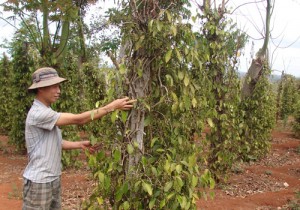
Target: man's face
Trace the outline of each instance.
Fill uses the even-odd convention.
[[[43,98],[45,102],[49,105],[53,103],[59,99],[60,93],[60,89],[59,84],[56,84],[51,86],[40,88],[39,89],[39,95]]]

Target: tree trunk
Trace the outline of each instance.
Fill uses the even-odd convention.
[[[262,73],[264,58],[257,58],[252,60],[251,66],[250,66],[246,75],[245,80],[243,84],[242,93],[242,98],[246,98],[250,96],[251,96],[257,82],[258,81],[261,74]]]
[[[266,17],[266,26],[264,42],[262,47],[257,53],[256,58],[252,60],[251,66],[249,68],[244,81],[242,91],[242,98],[246,98],[252,95],[252,93],[259,78],[262,73],[263,66],[266,60],[267,54],[267,49],[269,41],[270,35],[270,29],[271,9],[271,0],[267,0]]]
[[[132,110],[131,114],[130,123],[131,136],[130,137],[132,143],[135,142],[138,144],[138,151],[132,154],[130,154],[129,159],[128,172],[131,173],[130,170],[133,167],[137,165],[141,158],[144,152],[144,143],[143,138],[145,133],[144,130],[144,126],[145,112],[146,112],[145,108],[142,104],[136,109]],[[131,81],[135,81],[130,84],[129,92],[129,96],[134,98],[143,99],[148,95],[150,76],[150,70],[149,66],[144,68],[143,74],[140,78],[138,75],[135,75],[135,78]]]

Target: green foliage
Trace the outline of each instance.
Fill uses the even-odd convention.
[[[31,44],[38,50],[43,61],[47,66],[58,67],[63,60],[67,52],[67,45],[69,38],[71,23],[78,21],[80,12],[80,7],[87,6],[87,2],[78,3],[70,0],[63,0],[59,1],[8,1],[0,5],[5,9],[5,11],[13,12],[13,16],[7,19],[8,21],[18,19],[25,27],[21,30],[26,31],[26,36],[31,40]],[[31,23],[28,23],[28,19],[23,18],[25,13],[31,19]],[[49,27],[55,23],[57,27]],[[41,13],[42,18],[38,17]],[[54,29],[55,31],[51,33]]]
[[[120,20],[125,21],[121,28],[122,34],[122,44],[127,47],[130,42],[130,47],[126,49],[126,56],[123,63],[119,67],[118,72],[110,72],[111,78],[107,91],[108,99],[121,93],[138,99],[135,109],[129,113],[116,111],[102,120],[106,125],[102,132],[102,136],[98,137],[103,142],[103,150],[96,155],[89,155],[89,163],[98,184],[89,201],[85,204],[84,208],[99,209],[196,209],[196,201],[199,196],[199,186],[207,186],[214,187],[214,182],[209,171],[203,172],[205,167],[201,168],[202,159],[200,155],[201,147],[197,147],[194,140],[194,133],[200,134],[204,124],[202,119],[198,114],[202,101],[198,96],[201,86],[206,86],[193,79],[190,66],[193,60],[198,64],[192,71],[198,71],[202,66],[198,58],[198,53],[193,46],[195,45],[194,35],[189,24],[183,24],[180,15],[176,13],[177,9],[181,12],[177,4],[167,10],[159,10],[158,8],[147,18],[137,12],[134,16],[131,10],[114,11],[115,16],[111,19],[117,25]],[[123,89],[119,90],[115,88],[120,82],[120,76],[122,79]],[[159,3],[162,9],[165,3]],[[137,134],[141,133],[142,138]],[[140,127],[136,131],[135,127]]]
[[[295,190],[295,194],[294,198],[293,198],[288,202],[287,209],[295,210],[299,210],[300,208],[300,192],[298,189],[296,192]]]
[[[3,132],[8,132],[10,136],[10,142],[18,147],[16,148],[23,150],[25,145],[24,135],[26,115],[31,105],[34,95],[28,93],[27,88],[32,83],[31,74],[39,67],[47,65],[47,62],[33,43],[37,40],[31,40],[32,37],[27,34],[28,27],[33,25],[32,20],[28,20],[25,25],[23,24],[11,43],[10,52],[12,56],[12,62],[5,57],[1,61],[1,70],[3,77],[1,77],[1,89],[3,92],[3,103],[0,108],[2,118],[0,127]],[[94,107],[97,100],[103,98],[103,92],[105,81],[103,75],[97,66],[98,59],[89,59],[90,63],[84,63],[81,68],[78,68],[78,63],[80,56],[78,53],[80,46],[74,41],[68,45],[69,50],[67,55],[64,57],[64,61],[55,67],[60,75],[68,79],[68,81],[61,85],[61,97],[59,101],[53,105],[53,109],[60,112],[67,112],[78,113]],[[80,131],[85,129],[72,126],[68,126],[63,129],[63,138],[71,141],[78,140]],[[75,166],[79,164],[74,160],[78,154],[78,151],[64,151],[62,159],[64,166]],[[91,133],[96,132],[99,125],[93,124],[86,128],[92,130]],[[34,27],[31,27],[31,32],[34,33]]]
[[[299,138],[300,138],[300,101],[299,99],[295,106],[295,111],[293,115],[294,117],[293,127],[293,131],[296,137]]]
[[[274,106],[276,99],[275,93],[272,91],[272,87],[268,79],[270,73],[270,69],[265,65],[261,75],[255,87],[253,94],[249,98],[245,99],[241,105],[241,111],[242,109],[241,118],[244,120],[242,125],[243,129],[242,137],[240,143],[240,158],[247,161],[252,160],[256,160],[264,156],[268,153],[270,146],[271,132],[275,125],[276,107]]]
[[[10,94],[11,100],[9,104],[9,108],[8,113],[11,127],[9,133],[9,142],[17,146],[17,150],[24,150],[25,146],[25,124],[26,114],[29,110],[33,99],[25,87],[29,87],[31,83],[31,74],[34,70],[34,63],[30,56],[27,52],[28,47],[26,37],[23,33],[21,29],[16,35],[16,36],[11,44],[12,48],[12,59],[11,64],[12,74],[11,81],[6,85],[10,85]]]
[[[74,53],[75,49],[74,45],[70,44],[70,50],[65,57],[64,61],[58,69],[59,75],[69,80],[61,84],[61,95],[59,100],[53,105],[53,109],[59,112],[80,113],[95,107],[96,101],[103,98],[104,82],[104,77],[101,69],[98,69],[96,63],[90,58],[90,62],[84,63],[78,68],[79,55]],[[96,122],[93,122],[86,126],[65,126],[62,128],[63,132],[63,139],[71,141],[76,141],[80,140],[80,132],[87,132],[89,137],[99,133],[100,121]],[[62,162],[65,167],[76,167],[80,165],[79,161],[74,161],[79,154],[79,151],[73,150],[69,151],[63,151]]]
[[[208,166],[214,177],[218,181],[226,181],[228,172],[229,172],[238,155],[236,146],[240,138],[240,126],[241,122],[238,117],[240,112],[238,108],[240,101],[240,82],[236,70],[236,66],[238,59],[239,50],[244,46],[246,37],[241,31],[237,30],[235,25],[228,20],[225,15],[213,10],[205,10],[205,14],[202,16],[204,24],[202,28],[203,40],[200,44],[200,48],[205,48],[203,53],[199,52],[204,58],[208,79],[206,97],[209,104],[209,109],[206,114],[208,126],[210,127],[210,132],[207,136],[207,140],[209,145]]]
[[[282,83],[283,83],[282,94],[280,101],[281,99],[281,105],[280,109],[281,119],[283,119],[285,123],[285,125],[287,121],[289,116],[290,116],[294,113],[295,109],[295,105],[297,102],[297,97],[298,93],[296,85],[296,80],[294,76],[288,75],[284,75]]]
[[[268,151],[271,130],[275,119],[274,94],[268,81],[269,69],[265,66],[252,95],[243,101],[240,97],[240,82],[236,70],[239,54],[245,43],[246,38],[225,15],[224,11],[217,11],[205,8],[202,15],[192,17],[186,6],[190,5],[188,1],[173,2],[167,1],[156,1],[157,5],[148,1],[137,1],[138,8],[133,4],[128,5],[122,0],[124,6],[121,10],[111,9],[109,13],[109,27],[116,27],[120,36],[105,37],[103,45],[95,44],[85,50],[83,36],[76,36],[78,26],[83,34],[83,23],[62,29],[65,33],[69,32],[72,39],[67,45],[65,39],[60,46],[54,41],[52,47],[46,48],[49,38],[45,37],[46,43],[36,39],[37,31],[33,20],[23,21],[23,26],[12,42],[12,60],[2,59],[0,67],[0,73],[9,76],[0,78],[2,94],[0,98],[7,103],[0,106],[0,126],[5,132],[10,128],[12,143],[24,147],[24,121],[33,98],[25,91],[31,82],[31,73],[38,67],[53,63],[60,75],[69,79],[61,87],[61,99],[52,106],[56,111],[77,113],[107,104],[111,100],[125,95],[139,100],[131,112],[116,111],[98,121],[82,127],[68,126],[63,128],[63,139],[75,141],[79,139],[79,131],[85,131],[92,143],[102,142],[102,150],[96,154],[87,154],[89,164],[97,184],[91,197],[84,205],[83,209],[196,209],[196,200],[203,195],[202,187],[214,188],[215,181],[224,181],[234,162],[239,158],[247,161],[260,158]],[[70,24],[68,17],[74,21],[78,16],[78,4],[68,12],[65,9],[72,5],[72,1],[50,2],[50,19]],[[113,59],[116,68],[98,68],[98,53],[102,49]],[[65,167],[79,165],[74,161],[79,151],[63,152],[63,163]],[[292,90],[287,87],[283,90],[287,95],[282,111],[285,116],[291,113]],[[198,32],[193,32],[189,20],[196,22],[198,17],[203,25]],[[209,129],[206,139],[200,143],[198,138],[205,127]],[[23,8],[36,12],[38,4],[32,2]],[[300,118],[296,111],[295,120],[295,128],[299,130]],[[52,13],[62,2],[66,3],[58,14]],[[58,54],[64,58],[59,63],[57,59]],[[115,55],[120,51],[120,58]]]
[[[11,96],[11,92],[12,72],[11,63],[5,53],[0,63],[0,76],[1,74],[0,81],[0,93],[1,91],[0,99],[1,103],[0,104],[0,132],[7,135],[11,126],[10,116],[9,113],[11,101],[12,100]]]

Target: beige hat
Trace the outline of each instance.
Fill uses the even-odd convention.
[[[64,81],[66,81],[66,79],[59,77],[57,71],[54,69],[50,67],[45,67],[37,70],[33,73],[32,78],[33,84],[27,89],[31,90],[43,87],[45,87],[60,83]]]

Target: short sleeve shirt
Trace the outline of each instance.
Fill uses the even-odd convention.
[[[62,141],[62,137],[60,129],[55,125],[57,121],[60,116],[60,113],[56,112],[39,101],[35,99],[31,108],[28,113],[26,120],[25,135],[26,144],[28,155],[29,161],[27,166],[23,174],[24,178],[32,181],[38,183],[45,183],[50,182],[58,178],[61,174],[61,159]]]

